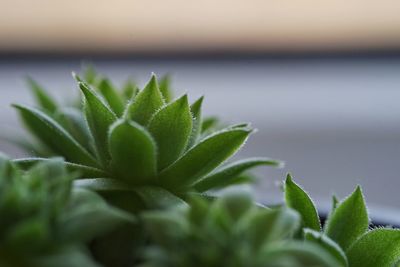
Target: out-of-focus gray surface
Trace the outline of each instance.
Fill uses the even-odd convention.
[[[152,72],[161,74],[168,72],[173,74],[175,86],[180,93],[188,92],[192,99],[205,93],[205,110],[207,114],[218,114],[225,120],[232,123],[250,121],[259,131],[252,136],[239,156],[266,156],[285,160],[287,166],[282,170],[261,169],[257,172],[263,177],[256,190],[259,199],[270,202],[280,201],[281,197],[278,184],[289,170],[297,180],[319,202],[321,207],[327,207],[332,193],[343,197],[350,193],[358,183],[362,185],[373,214],[377,216],[387,216],[400,221],[400,178],[398,174],[400,163],[400,60],[326,60],[244,61],[199,62],[191,61],[152,61],[148,62],[110,61],[95,62],[99,71],[107,73],[118,84],[130,75],[143,84]],[[21,132],[14,111],[8,106],[12,102],[30,103],[30,97],[23,80],[24,76],[29,74],[41,82],[61,100],[71,92],[78,93],[69,72],[80,70],[80,62],[32,62],[26,63],[18,62],[0,62],[0,118],[1,132]],[[0,141],[0,149],[12,156],[22,155],[16,149]]]

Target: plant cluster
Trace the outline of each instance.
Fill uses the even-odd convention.
[[[100,266],[90,257],[85,244],[98,235],[104,234],[121,224],[133,224],[135,219],[132,215],[110,206],[98,195],[86,189],[72,188],[71,183],[74,175],[66,171],[63,161],[58,159],[54,159],[38,164],[26,171],[20,169],[5,156],[0,155],[0,266],[9,267],[60,267]]]
[[[81,97],[71,105],[58,103],[37,83],[30,78],[29,83],[36,101],[36,107],[14,104],[24,124],[35,140],[20,142],[34,157],[10,160],[2,156],[0,162],[0,266],[13,267],[91,266],[118,267],[183,267],[188,266],[275,267],[394,267],[400,263],[400,231],[392,228],[370,229],[370,221],[361,188],[357,187],[351,195],[342,201],[334,200],[332,210],[323,226],[316,208],[308,194],[288,176],[284,184],[285,203],[278,207],[267,207],[256,203],[249,194],[236,190],[216,194],[218,190],[244,183],[255,181],[249,170],[260,165],[279,167],[281,162],[267,158],[253,158],[229,162],[227,161],[242,147],[253,130],[247,122],[224,127],[218,125],[215,118],[203,118],[202,111],[203,96],[190,104],[187,94],[174,99],[168,76],[158,79],[154,74],[142,90],[130,80],[120,89],[105,77],[88,68],[82,77],[74,75]]]

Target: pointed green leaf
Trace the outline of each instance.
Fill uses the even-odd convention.
[[[78,173],[80,178],[102,177],[106,177],[109,175],[102,170],[94,167],[82,165],[74,163],[68,162],[64,162],[64,163],[66,167],[69,172],[74,172]],[[15,163],[23,169],[27,169],[41,162],[47,162],[53,159],[45,158],[20,158],[12,161]]]
[[[400,259],[400,230],[396,229],[374,229],[363,235],[348,249],[347,254],[350,267],[391,267],[398,266]]]
[[[85,81],[89,84],[95,84],[96,80],[98,76],[98,75],[93,65],[89,64],[83,67],[84,71],[83,76]]]
[[[134,184],[139,184],[143,182],[147,184],[149,183],[149,178],[154,178],[156,174],[156,145],[153,139],[146,129],[133,121],[120,120],[112,125],[109,137],[109,144],[112,161],[112,166],[115,173],[122,178]]]
[[[131,192],[135,190],[135,187],[123,181],[115,179],[109,178],[87,178],[83,179],[75,180],[73,183],[75,188],[82,188],[101,193],[101,192],[118,191],[124,191]]]
[[[159,84],[160,91],[166,103],[168,103],[172,101],[173,99],[173,93],[171,89],[171,82],[170,75],[166,74],[168,75],[165,75],[160,79]]]
[[[134,97],[135,97],[138,92],[138,88],[135,83],[131,80],[129,80],[124,84],[123,89],[123,95],[126,100],[130,100]]]
[[[108,79],[104,78],[102,78],[99,82],[97,86],[99,91],[106,101],[111,109],[118,117],[122,116],[125,107],[124,102],[118,93],[115,88]]]
[[[201,131],[202,134],[207,132],[214,128],[218,123],[219,122],[218,118],[214,117],[206,117],[208,118],[204,118],[202,122]]]
[[[201,132],[202,118],[202,114],[201,110],[202,104],[204,97],[202,96],[192,104],[190,108],[193,118],[193,123],[192,130],[188,145],[188,148],[192,147],[197,141],[199,137]]]
[[[295,210],[300,213],[302,219],[303,227],[312,229],[317,231],[321,231],[321,226],[320,221],[317,210],[314,204],[308,194],[299,186],[295,182],[294,183],[290,174],[288,174],[285,184],[285,199],[287,205]]]
[[[194,187],[197,191],[202,192],[212,189],[220,188],[224,186],[234,179],[239,175],[245,171],[251,168],[262,165],[279,167],[281,164],[281,162],[274,160],[266,158],[248,158],[250,159],[241,160],[228,164],[218,169],[205,177],[195,184]]]
[[[348,265],[348,261],[346,256],[344,252],[337,243],[336,243],[331,239],[324,234],[310,229],[304,229],[304,239],[315,243],[319,245],[323,248],[328,252],[340,262],[342,267],[347,267]]]
[[[154,74],[151,79],[144,89],[138,93],[138,94],[134,99],[128,106],[127,114],[128,118],[129,118],[142,125],[147,125],[150,119],[156,111],[160,109],[164,104],[163,98],[158,86],[157,79]]]
[[[156,113],[149,122],[148,129],[157,144],[158,152],[158,169],[162,170],[176,160],[183,153],[185,148],[187,145],[192,128],[192,119],[186,94],[184,96],[173,102],[165,106]]]
[[[84,96],[85,101],[84,106],[85,116],[95,143],[95,148],[99,158],[101,161],[103,166],[107,166],[110,159],[110,155],[108,149],[108,132],[111,125],[117,118],[116,116],[97,94],[84,83],[79,82],[79,86]]]
[[[54,120],[39,110],[20,105],[13,105],[17,109],[23,121],[30,130],[38,139],[44,143],[54,151],[65,157],[69,161],[90,166],[97,166],[95,159],[62,127]]]
[[[363,195],[360,187],[358,186],[354,192],[341,203],[339,205],[330,216],[328,219],[325,231],[328,236],[335,241],[345,250],[349,248],[351,244],[367,231],[369,224],[369,219]]]
[[[90,133],[85,119],[81,111],[76,108],[69,107],[63,108],[54,113],[54,117],[79,143],[89,151],[93,153],[93,145],[91,142],[92,137]]]
[[[235,153],[244,143],[252,130],[250,129],[225,129],[214,134],[204,139],[188,151],[178,160],[160,174],[160,182],[171,188],[175,188],[189,186],[218,166]]]
[[[57,104],[55,100],[34,80],[32,78],[28,77],[27,81],[28,81],[29,88],[30,87],[35,98],[36,103],[38,104],[40,108],[47,112],[52,113],[56,111],[57,109]]]

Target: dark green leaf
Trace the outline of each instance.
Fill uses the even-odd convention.
[[[330,216],[328,219],[325,231],[328,236],[335,241],[346,251],[352,244],[356,240],[367,231],[369,224],[369,220],[367,211],[363,195],[360,187],[357,187],[355,191],[341,203],[339,205]]]
[[[256,166],[264,165],[269,166],[275,166],[277,167],[281,165],[281,162],[274,160],[266,158],[248,158],[250,159],[241,160],[228,164],[218,169],[199,181],[194,186],[195,189],[200,192],[204,192],[208,190],[222,187],[229,183],[232,180],[245,171]]]
[[[65,157],[67,160],[85,165],[93,166],[97,166],[95,159],[63,128],[54,120],[39,110],[20,105],[13,105],[19,112],[22,119],[26,125],[37,138],[44,143],[54,151]]]
[[[398,263],[400,259],[400,230],[394,229],[374,229],[363,235],[348,249],[347,254],[350,267],[394,267],[396,263]]]
[[[156,145],[153,139],[146,129],[133,121],[119,120],[111,128],[109,138],[110,154],[111,152],[113,170],[122,178],[132,183],[136,184],[144,182],[147,184],[155,177],[157,168],[156,163]]]
[[[321,226],[320,221],[317,210],[314,204],[311,199],[308,195],[301,187],[294,183],[290,174],[288,174],[285,184],[285,199],[287,205],[295,210],[300,213],[302,219],[303,227],[312,229],[317,231],[321,231]]]
[[[336,243],[331,239],[324,234],[310,229],[304,229],[304,239],[315,243],[321,246],[322,247],[340,262],[342,264],[339,266],[347,267],[348,263],[347,258],[344,252],[337,243]]]
[[[147,125],[154,113],[158,110],[164,105],[164,101],[161,93],[158,86],[156,75],[152,75],[151,79],[144,89],[138,93],[138,94],[134,99],[129,105],[127,111],[127,117],[142,125]]]
[[[32,78],[28,77],[27,82],[28,80],[28,84],[30,87],[36,102],[39,106],[42,109],[47,112],[52,113],[56,111],[57,109],[57,104],[55,100],[34,80]]]
[[[102,267],[93,261],[90,257],[88,252],[83,249],[75,247],[66,247],[59,250],[52,251],[41,257],[37,257],[37,258],[33,260],[30,266],[35,267],[95,267]]]
[[[60,219],[60,223],[61,225],[63,238],[73,242],[82,241],[86,242],[91,240],[100,234],[104,234],[113,229],[117,226],[123,223],[130,223],[134,222],[134,216],[107,205],[103,199],[93,192],[79,188],[74,190],[69,207],[65,210]]]
[[[89,151],[93,153],[93,145],[91,142],[92,137],[87,126],[86,121],[81,111],[75,108],[63,108],[55,112],[54,117],[79,143]]]
[[[109,129],[111,125],[117,118],[116,116],[97,94],[84,83],[80,82],[79,86],[85,98],[84,107],[85,114],[91,133],[94,138],[96,151],[104,167],[108,165],[110,159],[110,155],[108,149],[108,135]]]
[[[160,91],[166,103],[168,103],[172,101],[173,97],[173,93],[171,89],[171,82],[170,75],[166,74],[168,75],[165,75],[160,79],[159,84]]]
[[[104,78],[102,78],[99,82],[97,87],[101,94],[107,102],[112,111],[119,117],[122,116],[124,109],[125,105],[124,102],[118,93],[115,88],[108,79]]]
[[[192,128],[192,119],[186,94],[184,96],[173,102],[165,106],[156,113],[149,122],[148,129],[152,136],[156,142],[158,150],[157,156],[158,160],[158,169],[162,170],[176,160],[183,153],[185,148],[187,145]]]
[[[201,110],[202,104],[204,97],[202,96],[192,104],[190,108],[193,118],[193,125],[191,134],[188,145],[188,148],[192,147],[197,141],[199,137],[201,132],[202,118],[202,114]]]
[[[243,144],[252,131],[251,129],[225,129],[214,134],[204,139],[188,151],[178,160],[160,174],[160,182],[171,188],[184,187],[192,184],[215,168],[236,152]]]

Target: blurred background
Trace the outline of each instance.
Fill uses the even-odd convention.
[[[291,1],[252,0],[248,1],[206,0],[198,2],[177,0],[165,1],[113,0],[52,1],[48,0],[0,0],[0,133],[22,133],[10,102],[32,103],[24,81],[27,74],[39,81],[61,100],[77,93],[70,71],[79,71],[83,60],[94,64],[100,71],[109,75],[118,84],[130,76],[143,85],[152,71],[158,74],[171,73],[178,93],[188,92],[194,98],[204,94],[206,114],[219,114],[226,122],[250,121],[259,131],[252,136],[239,156],[267,156],[284,160],[287,166],[281,170],[259,169],[260,182],[256,187],[257,198],[262,202],[275,203],[283,199],[278,185],[289,170],[319,204],[321,210],[328,210],[332,193],[345,197],[358,184],[362,185],[373,217],[379,220],[400,223],[400,178],[397,173],[400,163],[400,18],[400,2],[387,0],[379,1],[352,0],[320,1],[307,0]],[[23,155],[22,151],[1,140],[0,149],[14,157]]]

